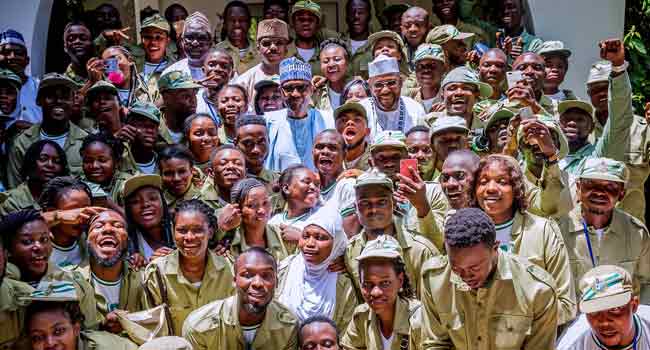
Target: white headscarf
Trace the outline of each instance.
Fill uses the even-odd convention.
[[[288,307],[302,320],[314,315],[323,315],[332,318],[336,302],[336,289],[338,273],[329,272],[327,268],[333,261],[344,253],[347,245],[347,237],[343,231],[341,218],[336,205],[327,205],[322,207],[308,219],[305,223],[301,225],[303,229],[311,225],[320,227],[333,237],[334,241],[331,253],[324,261],[317,265],[313,265],[305,261],[303,254],[299,253],[291,262],[287,272],[287,279],[282,293],[279,297],[279,301]]]

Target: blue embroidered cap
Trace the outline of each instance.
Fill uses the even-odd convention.
[[[7,44],[15,44],[20,45],[26,47],[26,44],[23,35],[17,31],[12,29],[8,29],[0,33],[0,45]]]
[[[300,80],[311,81],[312,78],[311,67],[310,65],[294,57],[289,57],[291,58],[284,59],[280,64],[279,70],[280,74],[280,83],[282,84],[287,81],[294,80]]]

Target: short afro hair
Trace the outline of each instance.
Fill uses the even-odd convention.
[[[478,208],[464,208],[458,210],[447,219],[444,229],[445,237],[445,242],[449,247],[458,248],[466,248],[475,246],[479,244],[484,244],[488,247],[494,246],[496,238],[496,231],[494,223],[488,215],[482,210]]]

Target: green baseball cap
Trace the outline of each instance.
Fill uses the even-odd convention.
[[[158,124],[160,124],[161,115],[160,111],[154,104],[146,102],[136,101],[129,109],[126,119],[128,122],[132,117],[136,116],[141,116],[151,120]]]
[[[582,295],[579,304],[579,308],[580,312],[588,314],[602,311],[623,306],[629,303],[632,297],[633,291],[633,283],[631,275],[628,271],[620,267],[612,265],[600,265],[588,271],[579,281],[579,288]]]
[[[591,104],[584,101],[578,100],[565,100],[558,103],[558,113],[560,116],[568,110],[575,108],[579,109],[585,112],[590,115],[593,120],[594,116],[594,109]]]
[[[60,302],[80,301],[74,283],[67,281],[41,281],[38,286],[29,296],[23,297],[20,299],[27,301],[37,301]]]
[[[387,147],[403,149],[405,152],[407,148],[405,142],[406,138],[404,134],[400,131],[388,130],[384,130],[376,135],[373,142],[370,146],[370,151],[373,152],[378,149]]]
[[[355,258],[355,260],[360,261],[376,258],[391,259],[401,259],[402,255],[402,249],[397,240],[393,237],[389,235],[384,234],[371,241],[367,242],[360,255]]]
[[[608,61],[599,61],[594,63],[590,69],[589,74],[587,81],[587,85],[594,83],[601,82],[608,82],[610,77],[611,69],[611,63]]]
[[[553,117],[545,115],[537,115],[538,120],[543,124],[548,127],[550,131],[556,134],[559,140],[559,152],[558,156],[560,160],[561,159],[567,156],[569,152],[569,147],[568,142],[566,137],[562,131],[560,126],[556,119]],[[523,130],[520,126],[517,133],[518,143],[521,144],[522,140],[524,136]]]
[[[355,190],[363,187],[370,186],[382,186],[386,188],[392,192],[394,190],[394,186],[392,180],[383,173],[379,171],[375,168],[373,168],[365,172],[358,177],[354,186]]]
[[[50,87],[63,86],[75,90],[80,87],[73,80],[64,75],[57,73],[46,73],[42,78],[39,84],[37,95],[39,95],[43,89]]]
[[[338,107],[334,112],[334,119],[336,120],[342,114],[349,111],[353,111],[359,113],[367,122],[367,113],[364,107],[360,103],[356,102],[348,102]]]
[[[426,39],[426,43],[435,44],[441,45],[451,40],[464,40],[472,37],[476,34],[472,33],[462,32],[458,30],[455,26],[451,25],[441,25],[432,29],[427,35]]]
[[[166,19],[159,14],[155,14],[151,16],[144,19],[141,26],[141,31],[148,28],[153,28],[162,30],[168,33],[170,32],[170,26]]]
[[[464,118],[457,116],[453,116],[445,115],[436,119],[431,126],[431,138],[440,133],[444,131],[456,131],[468,133],[470,131],[467,127],[466,122]]]
[[[371,56],[374,49],[375,44],[381,39],[387,38],[395,41],[398,45],[402,53],[402,56],[406,58],[408,55],[406,51],[406,47],[402,38],[400,35],[393,31],[387,30],[383,30],[378,32],[372,33],[368,38],[368,46],[371,51]]]
[[[91,95],[93,95],[103,91],[108,92],[116,96],[118,95],[118,91],[116,87],[111,83],[104,80],[99,80],[88,89],[87,94],[87,98]]]
[[[318,20],[322,19],[321,7],[317,3],[310,0],[300,0],[302,1],[297,1],[293,6],[291,12],[291,16],[300,11],[307,11],[312,13],[320,19]]]
[[[162,190],[162,181],[160,175],[154,174],[137,174],[132,176],[125,181],[122,190],[122,197],[126,198],[139,189],[146,186],[151,186]]]
[[[599,157],[590,157],[585,160],[580,170],[578,177],[578,179],[591,179],[611,181],[626,184],[629,177],[629,172],[624,163],[609,158]]]
[[[198,89],[202,87],[201,85],[195,83],[189,74],[176,70],[178,71],[171,71],[166,73],[161,76],[158,82],[158,87],[161,92],[169,90],[184,89]]]
[[[570,57],[572,53],[569,49],[565,47],[563,41],[545,41],[537,51],[538,55],[545,56],[557,55],[562,56],[566,58]]]
[[[6,69],[0,69],[0,80],[5,81],[12,85],[17,91],[19,93],[22,87],[22,82],[21,78],[10,70]]]
[[[427,59],[431,59],[439,61],[445,64],[445,55],[443,50],[441,46],[436,44],[422,43],[424,44],[419,45],[415,53],[414,52],[413,62],[416,63],[422,60]]]
[[[481,82],[477,73],[469,68],[462,66],[463,67],[458,67],[448,72],[442,82],[441,87],[444,89],[445,86],[450,83],[461,83],[474,85],[479,91],[481,97],[486,98],[492,95],[493,90],[491,86],[488,84]]]

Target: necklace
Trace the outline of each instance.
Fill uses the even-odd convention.
[[[405,132],[404,128],[405,120],[406,116],[405,105],[402,99],[400,97],[399,102],[399,114],[398,121],[397,130]],[[376,117],[376,123],[384,130],[392,130],[385,125],[380,125],[382,124],[380,120],[378,110],[375,104],[375,98],[373,97],[370,101],[371,104]],[[387,119],[386,123],[390,122]]]

